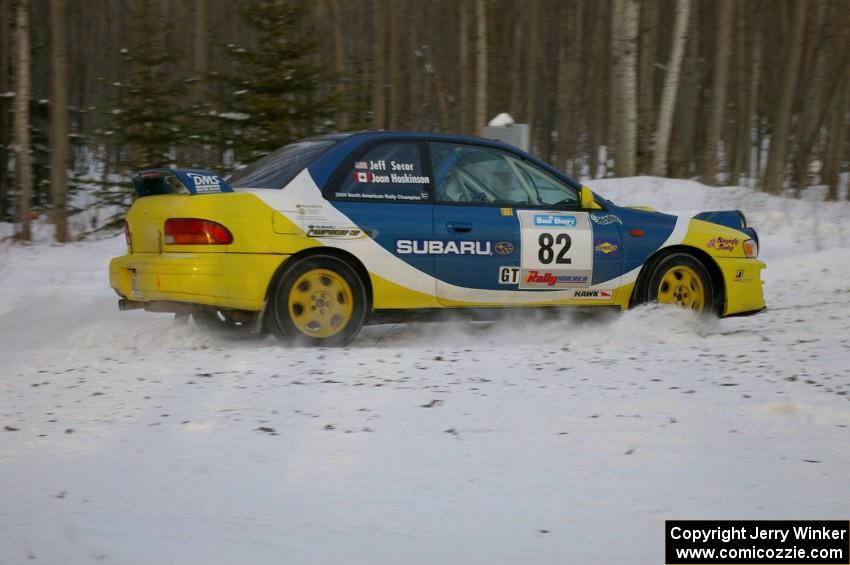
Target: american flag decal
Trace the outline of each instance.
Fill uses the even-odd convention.
[[[368,169],[368,163],[363,161],[358,161],[360,162],[355,162],[354,165],[355,169]]]

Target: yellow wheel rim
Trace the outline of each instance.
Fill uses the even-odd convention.
[[[660,282],[658,290],[658,303],[673,304],[701,313],[705,304],[706,295],[702,281],[698,274],[691,268],[687,266],[675,266],[666,271]]]
[[[288,307],[290,318],[297,329],[306,335],[318,338],[327,338],[335,335],[345,328],[352,316],[354,307],[352,290],[346,280],[337,273],[326,269],[313,269],[301,275],[292,286],[288,298]]]

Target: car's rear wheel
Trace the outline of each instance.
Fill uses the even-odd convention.
[[[676,305],[691,310],[700,315],[717,313],[721,300],[717,295],[710,274],[704,265],[695,257],[686,253],[673,253],[661,259],[652,270],[645,288],[645,301]]]
[[[342,259],[331,255],[317,255],[296,260],[280,277],[273,291],[271,306],[272,326],[277,336],[286,341],[297,345],[320,346],[338,346],[347,344],[357,335],[365,321],[367,298],[364,284],[355,269]]]

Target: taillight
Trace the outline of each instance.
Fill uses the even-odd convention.
[[[754,240],[748,239],[743,242],[742,246],[745,256],[749,258],[754,258],[758,256],[758,244]]]
[[[233,242],[233,237],[230,231],[222,225],[214,221],[191,218],[174,218],[166,220],[164,228],[164,240],[166,244],[173,245],[227,245]]]
[[[123,224],[124,231],[127,248],[129,253],[132,253],[132,237],[129,225],[129,223],[125,220]]]

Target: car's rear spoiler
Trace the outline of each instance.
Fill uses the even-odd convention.
[[[234,191],[221,177],[210,171],[191,169],[175,169],[161,168],[138,171],[132,175],[132,180],[136,194],[140,197],[185,192],[192,194],[199,194],[229,192]]]

